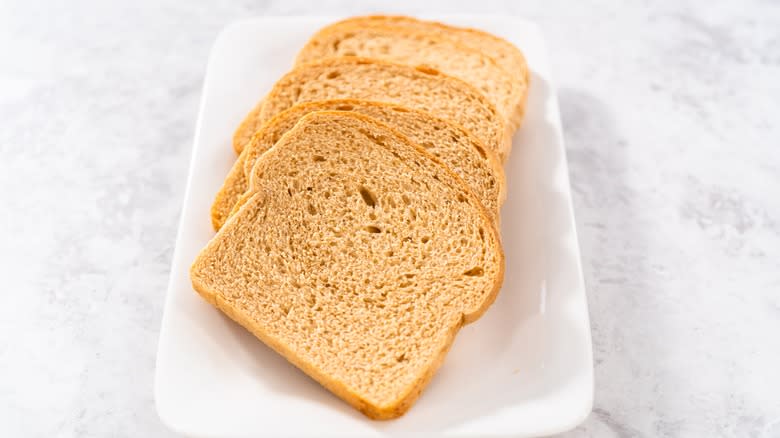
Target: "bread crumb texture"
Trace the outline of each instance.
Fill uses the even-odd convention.
[[[316,112],[306,115],[258,160],[252,171],[252,192],[244,204],[200,253],[191,268],[192,285],[205,298],[319,382],[370,417],[378,419],[396,418],[409,408],[438,367],[461,325],[479,317],[494,300],[503,278],[504,260],[500,240],[490,216],[468,186],[437,159],[384,125],[367,116],[348,112]]]
[[[490,149],[465,129],[425,112],[387,103],[348,99],[338,99],[299,104],[275,116],[255,134],[234,165],[217,195],[212,208],[212,223],[217,231],[232,213],[236,211],[239,198],[249,189],[249,177],[257,159],[268,150],[305,115],[314,111],[333,110],[357,112],[374,118],[404,135],[449,166],[469,187],[479,198],[492,217],[498,218],[499,209],[505,198],[505,180],[502,167],[496,155],[496,151]]]
[[[259,105],[243,120],[234,137],[234,146],[239,153],[251,139],[252,135],[274,116],[298,104],[312,101],[334,99],[358,99],[380,101],[426,111],[438,117],[449,120],[465,128],[493,150],[504,150],[509,139],[506,123],[496,107],[477,89],[462,80],[448,76],[434,69],[422,66],[415,67],[372,59],[353,57],[338,57],[325,59],[300,65],[280,79]]]

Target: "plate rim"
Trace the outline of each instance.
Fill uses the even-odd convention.
[[[178,434],[195,437],[209,437],[214,436],[187,430],[166,405],[160,368],[161,354],[171,336],[164,336],[170,323],[172,303],[174,299],[174,274],[180,270],[180,253],[187,207],[191,202],[195,164],[200,153],[201,133],[206,110],[206,101],[205,96],[209,95],[210,78],[213,74],[212,67],[217,49],[230,34],[243,27],[269,21],[284,21],[299,22],[303,20],[336,20],[348,17],[348,15],[303,15],[273,16],[269,15],[243,18],[230,22],[220,30],[210,47],[205,70],[192,145],[190,150],[185,190],[182,200],[170,270],[166,291],[155,358],[155,364],[153,396],[156,411],[162,423],[168,428]],[[587,295],[587,290],[582,265],[580,242],[572,196],[568,158],[563,133],[558,96],[556,90],[552,86],[549,92],[554,106],[555,118],[555,133],[561,146],[564,183],[566,187],[566,205],[568,209],[568,219],[572,225],[572,229],[576,264],[574,272],[582,289],[582,304],[585,312],[584,329],[587,345],[587,357],[588,369],[585,377],[587,381],[578,407],[572,407],[566,417],[567,421],[562,420],[556,427],[540,428],[536,434],[526,436],[541,436],[561,433],[571,430],[583,422],[592,412],[595,395],[595,383],[591,321]],[[515,15],[481,14],[449,14],[421,13],[414,17],[444,22],[460,19],[478,19],[520,22],[538,34],[543,53],[549,66],[549,51],[541,28],[537,23]],[[554,83],[552,72],[548,70],[545,74],[550,83]],[[397,12],[386,15],[404,15]]]

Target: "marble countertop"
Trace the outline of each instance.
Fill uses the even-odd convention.
[[[141,1],[120,3],[88,0],[41,2],[10,0],[0,3],[0,166],[2,304],[0,308],[0,437],[172,437],[156,417],[152,392],[156,344],[208,49],[220,29],[234,19],[265,14],[352,14],[378,11],[515,14],[539,22],[547,38],[560,99],[592,322],[596,385],[593,415],[566,437],[780,437],[780,123],[780,4],[765,1],[727,2],[478,1],[396,2],[323,1],[315,8],[302,1],[215,2]]]

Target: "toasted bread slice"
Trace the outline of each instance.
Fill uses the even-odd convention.
[[[295,62],[299,64],[326,58],[341,56],[356,56],[379,59],[416,66],[422,65],[434,68],[446,74],[466,81],[481,91],[502,113],[509,124],[513,127],[518,126],[523,113],[526,88],[524,81],[517,80],[481,50],[468,47],[453,40],[407,26],[378,25],[366,26],[344,24],[337,26],[330,26],[326,29],[316,33],[300,51]]]
[[[327,110],[354,111],[374,118],[388,125],[441,160],[466,182],[492,216],[496,219],[505,196],[505,180],[502,167],[493,151],[489,150],[476,138],[464,129],[424,112],[386,103],[347,99],[309,102],[297,105],[275,116],[257,132],[237,160],[219,191],[211,210],[212,223],[216,231],[220,228],[237,205],[238,200],[248,188],[249,176],[257,158],[272,147],[279,138],[296,124],[300,118],[311,112]]]
[[[440,365],[461,326],[480,317],[495,299],[503,278],[504,260],[498,232],[478,199],[458,177],[434,157],[374,119],[351,112],[315,112],[306,116],[258,160],[252,175],[258,189],[198,255],[190,271],[193,287],[200,295],[328,389],[371,418],[388,419],[402,415],[412,405]]]
[[[493,104],[477,89],[463,81],[426,67],[414,67],[371,59],[352,57],[339,57],[326,59],[298,66],[279,80],[259,106],[250,113],[238,129],[234,137],[234,146],[239,153],[259,128],[273,116],[297,104],[311,101],[346,98],[382,101],[425,111],[464,127],[483,142],[489,149],[499,151],[500,158],[507,151],[510,135],[503,117]]]
[[[433,21],[422,20],[407,16],[378,15],[351,17],[334,23],[322,29],[321,32],[326,32],[344,26],[354,27],[367,29],[376,26],[401,26],[438,37],[445,38],[472,49],[481,51],[490,57],[509,74],[513,77],[520,87],[524,88],[523,97],[524,102],[530,82],[530,72],[525,58],[520,49],[508,41],[495,35],[476,29],[453,26]],[[512,121],[512,125],[515,129],[520,126],[523,114],[521,112],[518,119]],[[524,104],[520,108],[524,110]]]

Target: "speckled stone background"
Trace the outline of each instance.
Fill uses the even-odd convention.
[[[565,437],[780,437],[780,21],[780,3],[773,1],[714,2],[502,1],[487,0],[366,2],[357,0],[321,1],[315,6],[299,1],[65,1],[1,0],[0,11],[0,437],[170,437],[155,414],[152,385],[157,337],[205,66],[210,45],[221,28],[234,19],[265,14],[349,14],[380,11],[514,14],[538,21],[548,40],[562,111],[592,322],[596,381],[595,410],[585,423]]]

